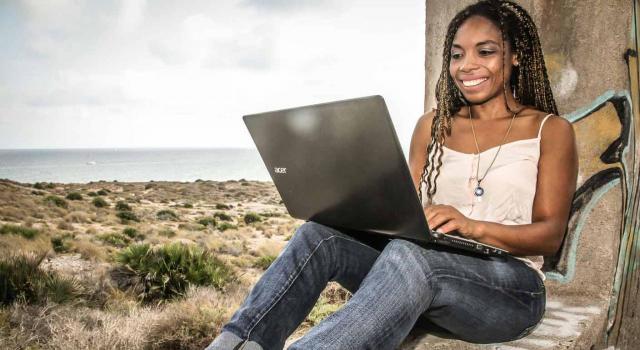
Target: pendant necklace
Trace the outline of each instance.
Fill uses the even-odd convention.
[[[474,190],[474,194],[476,202],[480,202],[485,191],[481,184],[482,181],[486,176],[488,172],[494,163],[500,151],[502,146],[508,135],[510,131],[517,112],[514,112],[509,125],[508,129],[501,142],[489,166],[486,170],[481,178],[479,176],[480,154],[481,153],[479,147],[473,124],[470,105],[468,107],[469,117],[475,144],[477,150],[476,175],[475,177],[476,181],[476,186]]]

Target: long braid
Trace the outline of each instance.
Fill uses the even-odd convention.
[[[435,92],[437,105],[431,128],[431,140],[426,150],[427,155],[420,179],[418,192],[421,203],[423,201],[422,184],[426,186],[427,204],[431,204],[437,189],[437,181],[442,163],[442,152],[445,138],[451,134],[452,118],[467,102],[451,77],[448,69],[451,58],[451,49],[455,35],[461,24],[471,16],[479,15],[491,20],[502,32],[503,72],[506,58],[505,53],[505,42],[509,42],[513,51],[516,55],[519,65],[513,67],[510,79],[511,86],[514,91],[519,102],[524,105],[529,105],[548,113],[558,114],[556,105],[550,85],[537,30],[535,24],[527,12],[515,2],[500,0],[483,0],[464,9],[457,14],[449,24],[444,42],[442,70],[437,83]],[[507,100],[505,82],[505,105]],[[507,110],[512,111],[507,103]]]

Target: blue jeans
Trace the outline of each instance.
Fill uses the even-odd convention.
[[[314,327],[288,348],[293,350],[304,349],[394,349],[400,345],[420,316],[449,331],[456,338],[475,343],[490,343],[514,340],[526,336],[539,324],[544,314],[546,296],[544,284],[536,272],[519,260],[509,257],[492,257],[480,256],[434,245],[425,248],[403,239],[392,239],[381,252],[335,229],[310,221],[300,226],[278,257],[266,271],[217,338],[208,346],[206,350],[257,349],[282,349],[287,338],[307,316],[329,281],[336,281],[354,294],[343,307]]]

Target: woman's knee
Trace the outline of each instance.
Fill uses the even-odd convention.
[[[336,235],[335,230],[327,226],[317,223],[313,221],[307,221],[299,226],[296,230],[292,238],[296,238],[298,239],[302,238],[306,240],[317,241],[321,241],[332,237]]]

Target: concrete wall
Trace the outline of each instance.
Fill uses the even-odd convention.
[[[615,345],[617,349],[633,348],[640,343],[640,319],[634,316],[640,311],[640,278],[637,270],[640,255],[640,140],[638,70],[637,15],[633,8],[640,8],[639,0],[514,0],[528,10],[538,27],[550,80],[560,114],[575,124],[592,125],[579,133],[581,159],[580,198],[574,202],[576,212],[591,206],[595,191],[617,187],[615,211],[619,217],[615,219],[597,212],[588,215],[601,215],[589,228],[571,224],[562,252],[562,260],[554,262],[554,270],[547,273],[548,281],[559,293],[571,289],[568,284],[587,286],[588,281],[573,277],[597,270],[594,264],[589,271],[572,271],[580,260],[592,262],[599,257],[590,254],[589,249],[573,250],[572,240],[581,243],[574,246],[597,244],[597,242],[585,242],[586,232],[595,231],[612,236],[607,242],[618,242],[604,270],[612,271],[607,282],[593,281],[594,285],[600,285],[611,298],[606,321],[598,341],[601,346]],[[442,51],[447,24],[458,11],[476,1],[466,0],[426,0],[425,112],[435,106],[435,87],[442,65]],[[606,150],[598,146],[613,133],[620,136],[612,141],[608,140]],[[605,115],[617,117],[619,122],[605,121]]]

